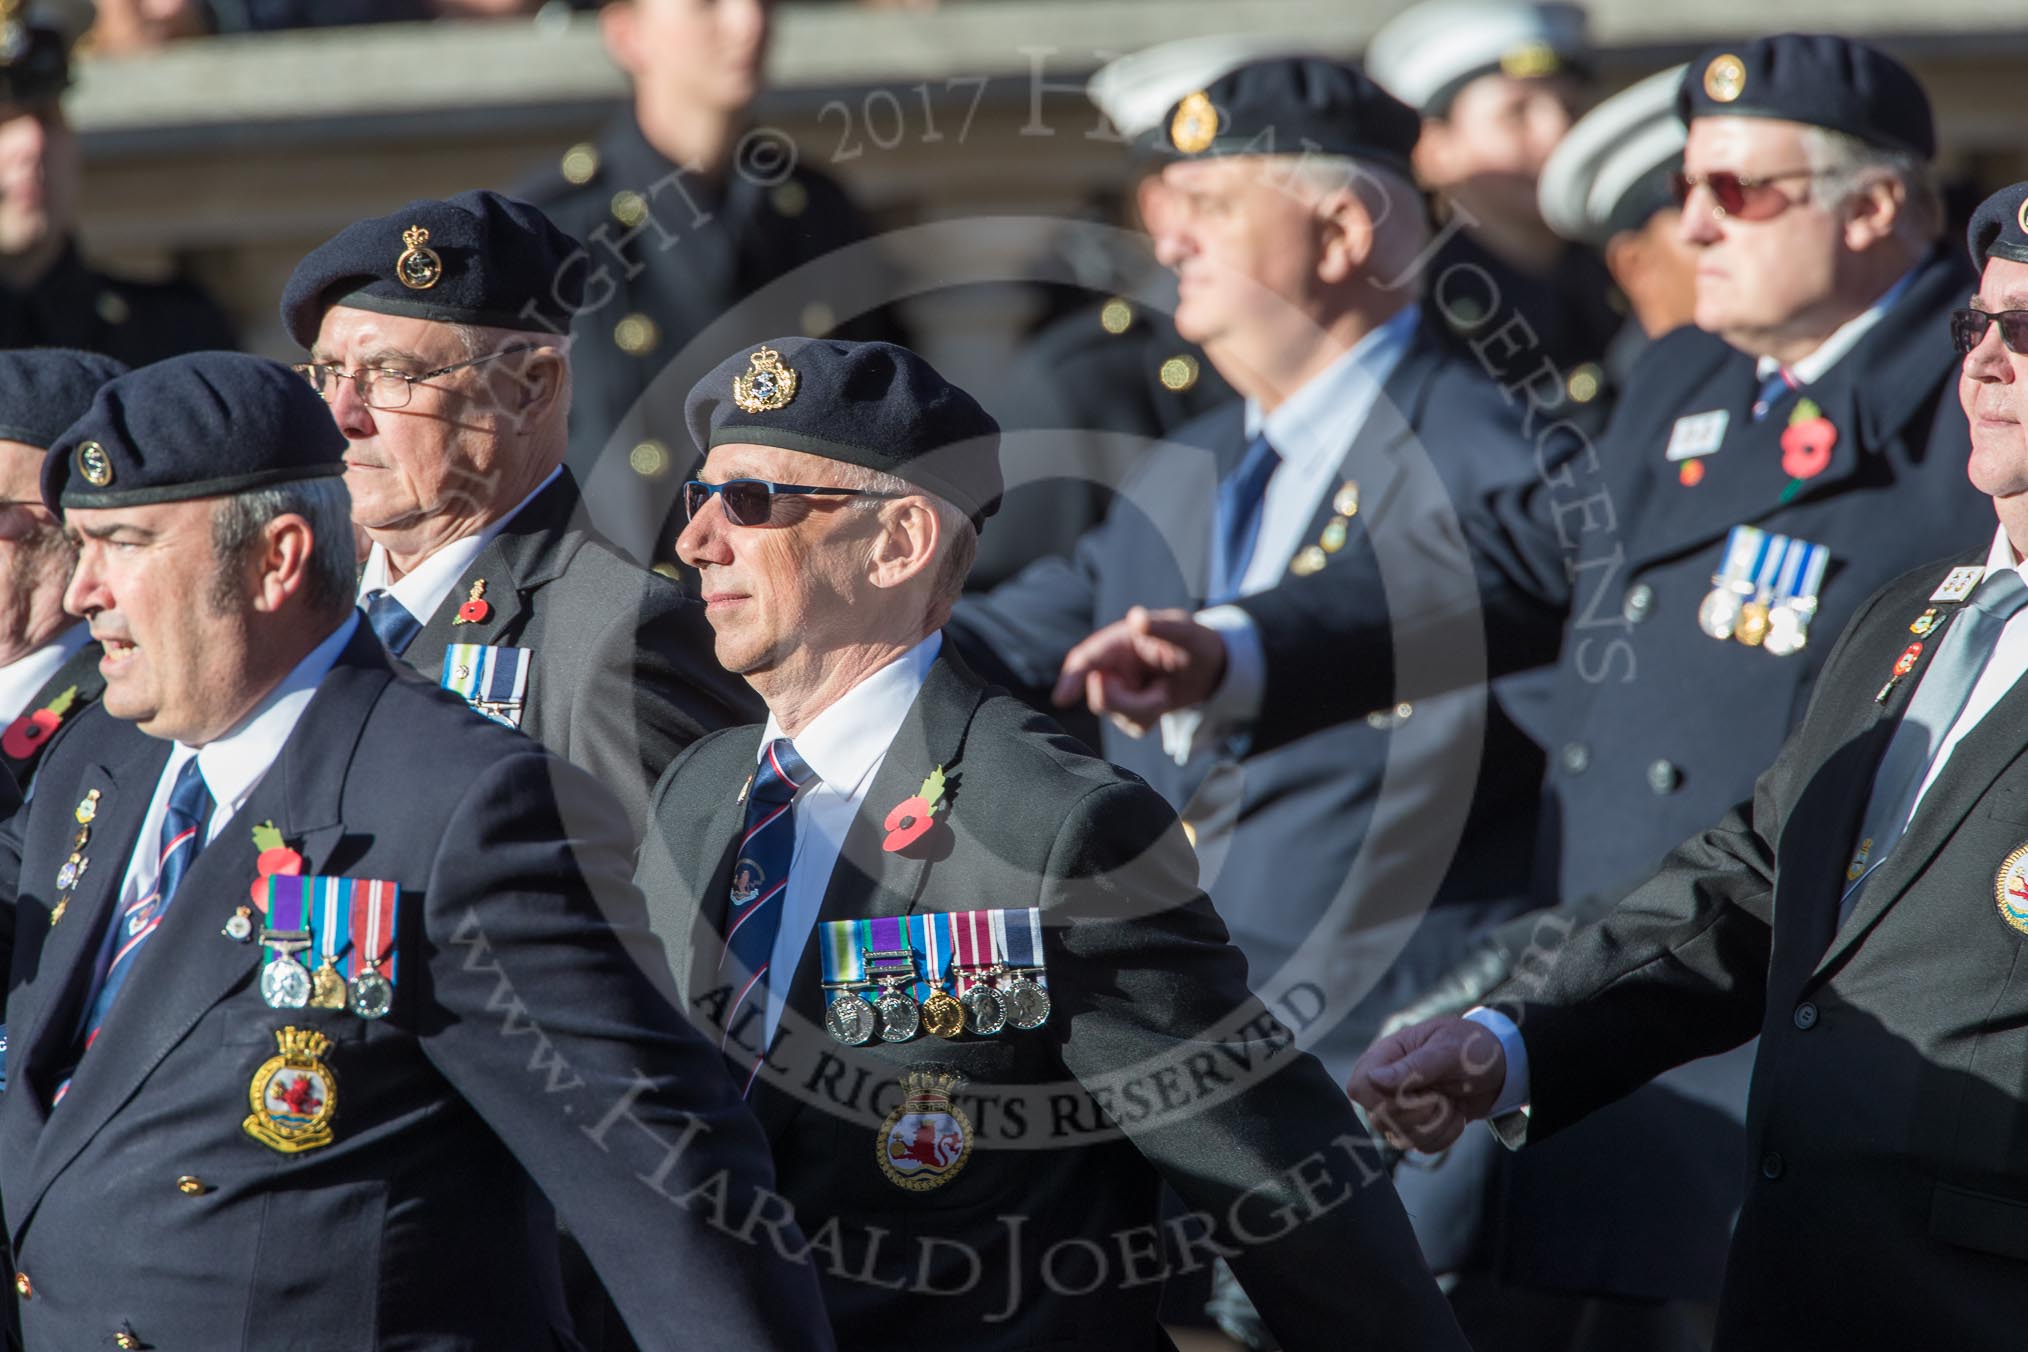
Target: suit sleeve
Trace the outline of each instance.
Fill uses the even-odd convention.
[[[765,712],[750,687],[718,666],[713,656],[713,639],[700,604],[667,586],[646,587],[639,605],[621,607],[596,640],[596,653],[584,663],[585,678],[571,699],[570,759],[588,770],[618,798],[637,840],[644,830],[650,790],[679,753],[706,733],[725,727],[759,721]]]
[[[962,598],[945,630],[968,665],[991,682],[1002,686],[1035,708],[1057,717],[1049,699],[1065,654],[1097,626],[1097,583],[1106,527],[1103,522],[1081,536],[1071,557],[1052,555],[1039,559],[986,594]]]
[[[1195,861],[1167,804],[1143,785],[1129,782],[1102,786],[1070,806],[1046,867],[1047,908],[1060,958],[1052,954],[1051,989],[1067,1016],[1064,1063],[1194,1212],[1289,1352],[1342,1348],[1354,1328],[1365,1346],[1462,1350],[1463,1339],[1421,1256],[1403,1210],[1343,1092],[1248,991],[1245,962],[1195,881]]]
[[[832,1346],[814,1272],[782,1251],[802,1247],[793,1225],[782,1221],[745,1243],[737,1233],[758,1210],[779,1222],[769,1151],[716,1053],[670,1003],[665,959],[628,877],[630,841],[613,807],[603,830],[566,831],[556,800],[606,797],[578,768],[533,751],[498,761],[463,793],[428,879],[424,918],[428,960],[421,1000],[437,1013],[421,1044],[430,1060],[522,1163],[579,1239],[642,1348],[704,1346],[795,1351]]]
[[[1772,943],[1776,853],[1785,804],[1795,803],[1814,766],[1804,745],[1830,683],[1820,681],[1804,723],[1757,783],[1754,799],[1731,810],[1719,823],[1675,849],[1652,877],[1554,949],[1540,939],[1516,956],[1517,974],[1485,1001],[1515,1021],[1528,1051],[1531,1104],[1526,1135],[1534,1141],[1627,1094],[1669,1068],[1740,1046],[1757,1034],[1763,1020]],[[1848,623],[1825,662],[1824,672],[1836,671],[1849,644],[1878,604],[1878,593]]]

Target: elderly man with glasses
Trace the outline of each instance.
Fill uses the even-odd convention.
[[[348,443],[344,469],[355,522],[369,542],[359,593],[370,622],[392,652],[473,704],[596,774],[620,799],[638,837],[649,787],[675,754],[705,731],[750,717],[754,701],[712,658],[700,607],[627,559],[587,522],[575,481],[564,463],[572,379],[565,334],[586,274],[580,249],[534,208],[490,192],[467,192],[445,201],[416,201],[385,217],[354,223],[302,260],[281,303],[284,323],[312,358],[297,368],[324,397]]]

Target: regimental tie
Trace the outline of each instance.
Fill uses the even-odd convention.
[[[400,657],[422,628],[422,623],[389,592],[382,589],[375,589],[366,596],[364,606],[367,622],[393,656]]]
[[[77,1056],[80,1060],[89,1050],[148,939],[154,934],[197,852],[203,847],[205,829],[215,805],[194,755],[186,761],[172,787],[159,838],[159,856],[155,885],[141,898],[117,914],[101,945],[95,987]],[[52,1107],[66,1095],[72,1079],[67,1075],[52,1095]]]
[[[1773,407],[1789,393],[1800,388],[1800,383],[1788,366],[1779,366],[1764,381],[1758,396],[1751,409],[1751,420],[1757,423],[1764,420]]]
[[[720,971],[731,975],[738,994],[725,1011],[721,1047],[734,1061],[734,1075],[744,1098],[749,1092],[766,1053],[765,1019],[771,958],[781,923],[787,882],[795,844],[793,801],[798,791],[816,776],[786,737],[768,743],[747,796],[745,829],[735,856]],[[749,1063],[742,1048],[729,1045],[730,1035],[748,1009],[749,1022],[758,1013],[761,1033],[750,1040],[757,1049]]]
[[[1894,732],[1874,778],[1857,849],[1841,901],[1839,924],[1850,915],[1859,890],[1899,840],[1917,803],[1917,795],[1944,740],[1961,715],[2009,619],[2028,602],[2028,588],[2017,570],[2005,567],[1990,574],[1952,620]]]
[[[1213,532],[1213,550],[1206,596],[1211,602],[1224,602],[1237,596],[1260,535],[1265,495],[1270,480],[1282,459],[1263,433],[1250,442],[1239,464],[1218,485]]]

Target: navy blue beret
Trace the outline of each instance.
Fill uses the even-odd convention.
[[[1930,101],[1921,84],[1908,69],[1878,49],[1849,37],[1824,34],[1783,34],[1710,49],[1689,63],[1677,96],[1677,113],[1687,123],[1698,116],[1735,116],[1780,119],[1846,133],[1877,147],[1933,157],[1936,143]]]
[[[128,370],[123,363],[102,355],[75,350],[49,348],[0,351],[0,438],[47,450],[69,426],[85,415],[100,387]]]
[[[1283,57],[1245,64],[1174,104],[1157,133],[1168,153],[1188,158],[1235,154],[1330,155],[1373,161],[1409,176],[1410,156],[1421,130],[1421,115],[1354,68],[1319,57]]]
[[[684,409],[689,432],[702,453],[728,443],[765,445],[816,455],[890,474],[943,498],[967,513],[976,528],[997,509],[1003,486],[998,457],[999,425],[970,394],[947,381],[922,356],[891,343],[784,337],[725,360],[690,391]]]
[[[141,367],[104,384],[83,416],[52,443],[40,477],[43,500],[52,510],[135,506],[233,494],[300,480],[342,475],[347,442],[321,397],[291,368],[263,358],[228,352],[197,352]]]
[[[563,334],[581,303],[588,259],[583,249],[535,207],[490,191],[469,191],[444,200],[417,200],[388,215],[351,224],[303,259],[287,282],[279,310],[287,332],[305,349],[312,347],[325,312],[335,305],[430,321]]]
[[[1989,257],[1995,256],[2015,262],[2028,263],[2028,181],[2003,188],[1985,200],[1974,213],[1968,227],[1968,245],[1974,267],[1982,271]]]
[[[30,22],[16,16],[0,22],[0,102],[14,103],[31,102],[60,95],[71,83],[68,44],[61,32],[51,26]]]

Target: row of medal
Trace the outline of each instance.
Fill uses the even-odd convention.
[[[1698,608],[1699,625],[1710,637],[1764,648],[1777,656],[1789,656],[1806,646],[1809,626],[1819,607],[1818,595],[1830,557],[1826,547],[1744,525],[1734,527],[1728,535],[1720,571],[1712,576],[1712,589]]]
[[[71,896],[89,866],[89,859],[85,852],[88,847],[102,791],[95,788],[87,792],[74,809],[74,819],[78,826],[68,858],[60,868],[56,879],[57,897],[47,920],[52,927],[59,923],[66,913]]]
[[[259,987],[266,1004],[276,1009],[346,1009],[369,1021],[387,1016],[393,1005],[397,962],[393,942],[400,890],[396,883],[374,880],[308,876],[269,877],[267,911],[258,936],[264,952]],[[242,908],[226,925],[225,935],[243,943],[254,935],[248,908]]]
[[[993,1036],[1008,1027],[1029,1031],[1043,1027],[1052,1012],[1042,951],[1040,909],[988,910],[827,922],[820,935],[828,1033],[845,1045],[863,1045],[872,1041],[907,1042],[925,1030],[938,1037]]]

